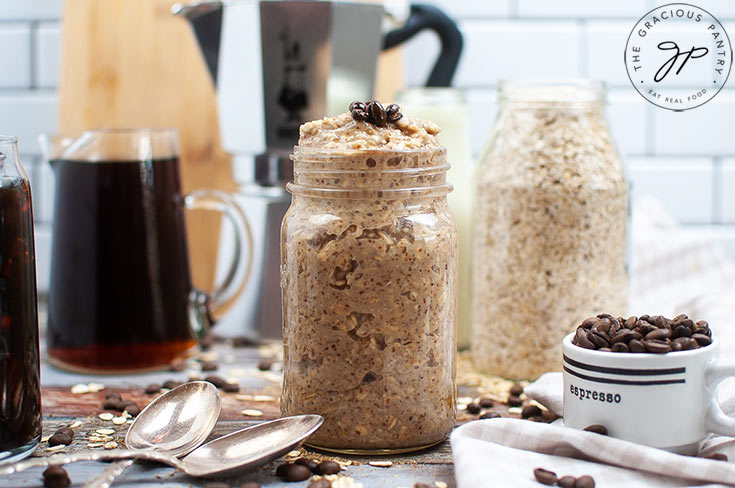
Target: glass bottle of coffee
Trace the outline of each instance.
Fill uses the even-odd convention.
[[[14,461],[30,455],[39,443],[41,435],[41,418],[37,302],[32,203],[29,180],[18,158],[17,137],[0,136],[0,463]]]

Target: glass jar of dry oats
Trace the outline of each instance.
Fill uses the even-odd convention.
[[[322,427],[308,439],[309,444],[327,450],[351,453],[405,452],[433,445],[445,439],[454,427],[455,401],[457,269],[457,230],[446,200],[452,185],[446,184],[447,154],[434,138],[435,126],[404,118],[394,127],[375,127],[343,115],[303,125],[300,145],[294,148],[294,182],[287,186],[294,198],[282,224],[281,245],[284,324],[284,380],[281,407],[283,415],[318,414],[325,418]]]
[[[476,174],[472,353],[475,366],[483,372],[518,379],[533,379],[548,371],[561,369],[561,339],[583,319],[603,312],[618,316],[626,313],[628,286],[626,267],[626,226],[628,214],[628,187],[604,114],[604,85],[600,82],[585,80],[554,81],[510,81],[499,84],[500,109]]]

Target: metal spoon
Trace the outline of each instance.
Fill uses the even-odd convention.
[[[196,381],[181,385],[159,396],[141,411],[130,426],[125,438],[125,444],[132,451],[155,451],[177,457],[183,456],[202,444],[214,428],[221,410],[221,397],[216,387],[208,382]],[[115,462],[93,479],[84,484],[84,488],[91,487],[108,488],[123,471],[136,461],[132,459]]]
[[[81,452],[70,454],[57,454],[49,457],[28,459],[5,468],[0,468],[0,474],[10,474],[34,467],[45,467],[51,465],[61,465],[79,461],[134,459],[160,462],[181,470],[188,475],[195,477],[206,477],[235,475],[271,461],[297,447],[322,424],[323,418],[318,415],[301,415],[278,419],[249,427],[216,439],[196,449],[180,460],[173,455],[150,451],[138,451],[128,450]]]

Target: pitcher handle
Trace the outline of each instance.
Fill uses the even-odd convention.
[[[232,225],[234,229],[234,251],[232,261],[224,278],[221,283],[208,293],[198,289],[193,289],[190,305],[190,317],[193,324],[199,328],[197,332],[201,338],[215,322],[216,311],[242,291],[247,283],[251,272],[254,248],[251,229],[247,219],[240,207],[229,193],[223,191],[206,189],[198,189],[186,195],[184,200],[186,208],[192,210],[207,210],[220,212]],[[243,277],[237,283],[234,279],[241,262],[244,241],[248,247],[247,260]]]

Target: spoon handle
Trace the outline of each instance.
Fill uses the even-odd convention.
[[[126,459],[124,460],[116,461],[108,466],[107,468],[98,475],[84,484],[81,488],[109,488],[118,476],[119,477],[124,471],[136,461],[132,459]]]
[[[159,453],[127,450],[117,450],[113,451],[85,451],[68,454],[56,454],[48,457],[27,459],[7,466],[0,467],[0,475],[7,475],[19,472],[30,468],[43,467],[54,465],[61,465],[83,461],[99,461],[130,460],[144,460],[158,462],[180,469],[184,468],[179,460],[171,455]]]

